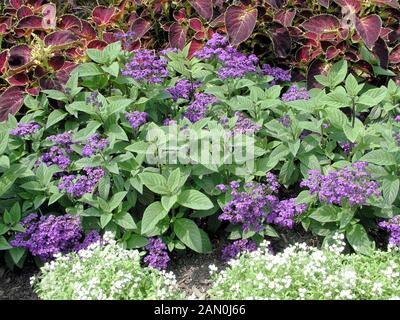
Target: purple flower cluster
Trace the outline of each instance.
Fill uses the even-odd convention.
[[[153,51],[145,49],[134,50],[134,56],[131,61],[127,63],[122,71],[122,75],[129,76],[138,81],[142,81],[154,84],[155,83],[162,83],[162,78],[168,77],[168,73],[166,69],[167,61],[156,56],[156,55]]]
[[[148,255],[144,258],[144,262],[149,266],[153,268],[161,270],[165,270],[167,267],[170,260],[170,259],[166,250],[167,248],[164,242],[159,238],[151,238],[149,241],[148,245],[145,246],[145,248],[148,252]]]
[[[247,56],[242,53],[230,45],[226,37],[217,33],[216,32],[203,48],[195,53],[195,56],[200,59],[207,60],[213,59],[215,57],[222,63],[222,67],[218,70],[218,74],[221,79],[224,80],[228,78],[240,78],[251,72],[256,72],[256,66],[258,62],[258,58],[253,54]]]
[[[271,213],[267,218],[267,223],[271,223],[290,229],[294,227],[295,222],[294,220],[296,216],[304,212],[308,207],[304,204],[296,205],[295,198],[290,198],[292,199],[283,200],[276,204]]]
[[[169,51],[170,52],[176,53],[178,52],[177,48],[173,48],[169,47],[169,48],[164,49],[160,51],[159,52],[160,56],[165,57]]]
[[[348,202],[350,206],[357,205],[365,205],[367,198],[375,196],[378,197],[381,195],[380,186],[378,182],[372,180],[370,175],[366,169],[368,163],[364,162],[355,162],[350,166],[334,171],[329,172],[326,176],[322,174],[318,171],[314,170],[309,171],[309,176],[301,182],[300,186],[309,188],[311,194],[318,194],[319,200],[329,204],[343,205],[344,202]]]
[[[134,111],[133,112],[127,113],[125,114],[126,118],[133,129],[137,129],[138,128],[142,125],[147,122],[147,118],[148,114],[146,112]]]
[[[398,115],[393,119],[397,122],[400,122],[400,115]]]
[[[99,180],[105,175],[105,170],[99,167],[95,168],[87,167],[82,170],[83,172],[78,176],[73,174],[64,176],[61,178],[58,187],[59,191],[65,190],[67,194],[74,198],[78,198],[82,197],[85,193],[92,193]]]
[[[289,116],[290,115],[285,115],[277,120],[285,127],[289,127],[291,124],[291,120]]]
[[[236,181],[232,181],[230,184],[231,190],[230,194],[234,198],[226,204],[222,209],[222,214],[217,218],[222,221],[229,221],[234,224],[242,224],[243,230],[246,231],[252,230],[256,232],[261,232],[264,228],[264,222],[270,211],[279,201],[277,197],[269,194],[269,189],[268,185],[259,183],[251,186],[251,187],[239,192],[240,183]],[[221,190],[221,186],[219,186],[219,190]]]
[[[165,91],[170,94],[171,94],[173,101],[177,101],[180,98],[184,99],[189,100],[191,96],[194,92],[196,89],[200,87],[200,83],[193,83],[185,79],[181,79],[176,82],[175,87],[171,87],[166,89]]]
[[[291,77],[290,70],[285,70],[281,68],[277,67],[272,67],[272,66],[268,64],[264,64],[263,66],[262,64],[262,73],[265,75],[271,76],[275,79],[270,84],[274,85],[279,81],[285,81],[289,82],[291,81]]]
[[[47,140],[51,141],[58,145],[63,147],[66,148],[70,147],[70,146],[75,143],[72,140],[73,131],[68,131],[63,133],[55,135],[54,135],[47,137]]]
[[[215,103],[218,101],[216,97],[203,93],[199,93],[195,94],[195,99],[188,107],[184,114],[184,118],[185,117],[188,119],[193,123],[197,122],[205,117],[208,111],[208,110],[207,106],[211,104]]]
[[[257,245],[255,241],[254,240],[244,239],[240,239],[242,240],[237,240],[230,244],[225,247],[222,251],[222,259],[227,262],[232,259],[236,258],[237,257],[239,253],[248,252],[254,251],[257,250]]]
[[[396,246],[400,246],[400,215],[397,215],[389,220],[380,222],[379,225],[381,228],[385,229],[390,232],[389,243],[390,244]]]
[[[234,129],[234,133],[244,134],[248,134],[250,135],[255,133],[261,129],[261,125],[259,125],[253,122],[250,118],[246,117],[243,113],[239,112],[236,112],[235,115],[237,119]]]
[[[80,220],[78,216],[65,215],[61,216],[56,216],[52,215],[39,217],[37,214],[31,214],[22,220],[21,225],[25,228],[25,232],[16,234],[15,239],[10,242],[13,247],[19,247],[27,249],[33,256],[38,256],[41,260],[46,261],[50,260],[58,253],[67,253],[73,251],[78,251],[86,248],[92,243],[100,239],[100,236],[95,230],[88,234],[86,238],[80,224]]]
[[[294,85],[290,87],[287,92],[282,95],[282,100],[286,102],[298,100],[306,100],[310,99],[309,93],[308,92],[306,88],[300,88],[295,85]]]
[[[19,123],[18,123],[16,128],[10,131],[10,134],[15,136],[24,137],[31,135],[38,131],[41,127],[38,123],[34,122],[25,123],[21,122]]]
[[[266,184],[269,191],[269,192],[273,193],[277,193],[280,187],[280,185],[278,181],[277,176],[270,172],[269,171],[266,175]]]
[[[40,162],[44,163],[46,166],[57,165],[60,169],[65,170],[66,170],[71,163],[72,162],[66,150],[57,146],[52,146],[49,151],[42,154],[40,158]]]
[[[177,123],[177,121],[173,119],[169,118],[166,118],[165,120],[164,118],[163,125],[164,126],[176,125]]]
[[[349,141],[342,141],[344,142],[339,142],[339,145],[343,150],[346,155],[349,155],[351,153],[352,149],[357,147],[357,143],[353,143]]]
[[[107,139],[103,138],[97,133],[88,138],[87,143],[82,149],[82,155],[85,157],[89,157],[99,152],[104,150],[109,144],[109,142]]]
[[[90,104],[97,108],[101,108],[103,105],[98,99],[99,92],[97,91],[93,91],[86,99],[86,103],[89,104]]]

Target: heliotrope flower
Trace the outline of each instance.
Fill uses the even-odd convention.
[[[183,116],[185,117],[193,123],[197,122],[205,117],[208,111],[208,110],[207,106],[217,102],[217,98],[211,95],[203,93],[197,93],[199,94],[195,94],[195,99],[188,107]]]
[[[104,150],[109,144],[109,141],[105,138],[101,138],[100,134],[96,133],[87,139],[87,143],[82,149],[82,155],[85,157],[89,157],[99,152]]]
[[[138,128],[142,125],[147,122],[147,119],[148,115],[146,112],[134,111],[133,112],[127,113],[126,114],[126,118],[133,129],[137,129]]]
[[[65,148],[69,148],[70,146],[74,144],[74,143],[72,140],[73,133],[72,131],[68,131],[66,132],[54,135],[47,137],[47,140],[54,142],[56,144]]]
[[[237,240],[226,246],[222,251],[222,259],[227,262],[228,261],[238,256],[238,254],[245,252],[251,252],[257,250],[257,246],[255,241],[254,240],[246,239],[240,239],[242,240]]]
[[[165,89],[167,93],[171,94],[173,101],[177,101],[180,98],[184,99],[189,100],[191,96],[194,92],[196,89],[200,87],[200,83],[193,83],[185,79],[181,79],[176,82],[176,83],[174,87],[170,87]]]
[[[267,223],[271,223],[290,229],[294,228],[295,221],[295,217],[303,213],[307,208],[305,204],[296,205],[295,198],[290,198],[292,199],[283,200],[276,204],[267,218]]]
[[[262,67],[262,73],[265,75],[271,76],[274,78],[270,84],[274,85],[279,81],[284,81],[289,82],[291,81],[291,77],[290,70],[285,70],[281,68],[277,67],[272,67],[271,65],[267,64],[263,64]]]
[[[131,77],[136,80],[151,83],[162,83],[164,78],[168,77],[169,75],[166,69],[167,63],[166,59],[159,59],[153,51],[145,49],[139,49],[133,51],[134,55],[130,62],[126,63],[124,68],[122,71],[122,75]]]
[[[286,102],[298,100],[306,100],[310,99],[309,93],[308,92],[306,88],[300,88],[295,85],[292,85],[286,93],[282,94],[282,100]]]
[[[44,163],[46,166],[57,165],[60,169],[65,170],[66,170],[71,163],[72,162],[66,150],[57,146],[52,146],[49,151],[42,154],[40,158],[40,162]]]
[[[162,270],[166,269],[170,260],[170,259],[167,252],[167,248],[164,242],[159,238],[151,238],[150,240],[149,238],[149,242],[145,247],[145,251],[146,249],[148,253],[144,259],[144,261],[147,265],[156,269]]]
[[[341,141],[343,142],[339,142],[339,145],[343,150],[346,155],[349,155],[353,149],[357,147],[357,143],[353,143],[349,141]]]
[[[389,244],[395,246],[400,246],[400,215],[398,215],[394,217],[387,221],[381,221],[379,224],[380,227],[389,231],[390,235],[389,240]]]
[[[38,256],[41,260],[46,261],[51,260],[55,254],[62,253],[67,253],[71,251],[78,251],[86,248],[92,243],[99,240],[100,236],[97,231],[93,231],[85,237],[83,230],[81,227],[79,216],[73,216],[68,214],[60,216],[49,215],[40,217],[34,213],[29,215],[22,220],[21,225],[25,228],[25,232],[16,233],[15,239],[10,242],[13,247],[19,247],[27,249],[33,256]]]
[[[291,124],[291,120],[289,115],[285,115],[277,120],[285,127],[289,127]]]
[[[85,193],[92,193],[94,189],[99,181],[105,174],[104,168],[96,167],[94,168],[88,167],[82,169],[82,173],[79,175],[72,174],[61,177],[58,187],[59,191],[65,191],[69,195],[74,198],[78,198],[82,197]]]
[[[163,125],[165,126],[176,125],[177,123],[177,121],[173,119],[169,118],[167,118],[163,120]]]
[[[246,134],[251,135],[255,133],[261,129],[261,125],[258,124],[253,121],[248,117],[247,117],[241,112],[236,112],[235,115],[237,118],[233,131],[235,133]]]
[[[246,75],[247,73],[256,72],[256,66],[258,62],[258,58],[253,54],[247,56],[230,45],[226,37],[220,34],[215,33],[212,38],[208,41],[204,47],[195,53],[195,57],[205,60],[209,60],[215,57],[223,65],[218,69],[218,74],[221,79],[224,80],[228,78],[240,78]]]
[[[393,119],[397,122],[400,122],[400,115],[398,115]]]
[[[21,122],[19,123],[18,123],[16,128],[10,131],[10,134],[15,136],[24,137],[31,135],[38,131],[41,127],[38,123],[34,122],[25,123]]]
[[[311,194],[317,194],[320,201],[329,204],[343,205],[346,201],[350,206],[359,205],[364,205],[369,197],[379,197],[381,194],[379,183],[373,180],[370,174],[366,170],[368,163],[364,162],[355,162],[350,166],[337,170],[331,171],[326,175],[321,174],[319,171],[313,170],[309,171],[309,176],[301,182],[300,186],[309,188]]]
[[[98,91],[93,91],[86,99],[86,103],[89,104],[90,104],[97,108],[100,108],[104,105],[99,101],[98,97],[99,93]]]

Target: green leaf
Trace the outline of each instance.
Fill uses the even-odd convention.
[[[379,165],[393,165],[397,163],[395,157],[390,153],[386,151],[379,149],[378,150],[374,150],[369,152],[359,159],[359,161],[363,161]]]
[[[105,176],[101,178],[98,184],[98,190],[101,198],[102,197],[104,199],[108,199],[110,188],[111,184],[109,175],[105,175]]]
[[[108,57],[106,53],[103,50],[93,49],[90,48],[86,50],[86,52],[90,59],[97,63],[104,64],[108,61]]]
[[[41,91],[44,92],[47,96],[49,98],[59,101],[67,102],[68,100],[68,98],[66,94],[58,90],[45,90]]]
[[[353,219],[354,215],[354,211],[347,209],[343,209],[340,213],[340,229],[345,228],[350,222]]]
[[[85,64],[81,64],[75,69],[74,69],[72,73],[79,73],[77,74],[81,77],[96,76],[105,74],[104,73],[104,72],[97,64],[93,63],[83,63]]]
[[[113,218],[113,219],[115,222],[116,223],[123,228],[128,230],[132,230],[136,228],[136,225],[131,215],[127,212],[120,212],[116,214],[115,214]]]
[[[347,230],[346,235],[347,240],[356,252],[361,254],[368,255],[370,254],[374,247],[373,242],[369,239],[366,231],[362,225],[358,224],[354,224]]]
[[[171,196],[162,196],[161,198],[161,202],[164,209],[168,212],[176,202],[177,200],[177,195],[173,195]]]
[[[22,166],[24,165],[15,164],[10,167],[0,178],[0,196],[1,196],[9,190],[14,183],[16,179],[26,171],[26,167]]]
[[[123,191],[121,192],[117,192],[119,193],[114,194],[109,202],[110,211],[112,211],[120,205],[125,197],[127,193],[128,192]]]
[[[8,132],[4,131],[0,131],[0,155],[3,154],[6,149],[8,144],[9,136]]]
[[[349,123],[347,116],[340,110],[332,108],[326,108],[325,111],[327,115],[327,120],[335,127],[341,129],[347,124]]]
[[[330,87],[335,87],[344,81],[346,77],[347,73],[347,61],[345,60],[341,60],[334,64],[331,69],[328,75],[328,80],[330,84]]]
[[[108,57],[108,62],[112,62],[121,54],[122,50],[122,46],[120,41],[116,41],[116,42],[111,43],[104,48],[103,50],[104,54]]]
[[[20,221],[21,217],[21,210],[20,206],[18,202],[16,202],[9,211],[5,211],[4,216],[4,221],[6,224],[13,225],[17,224]]]
[[[116,100],[110,101],[109,108],[108,106],[109,111],[109,115],[125,111],[128,106],[134,102],[134,100],[130,99],[120,99]]]
[[[400,185],[400,181],[397,177],[393,176],[388,176],[383,180],[382,187],[383,198],[388,205],[391,205],[397,198],[397,197],[399,190]]]
[[[357,102],[359,104],[361,104],[369,106],[374,106],[378,104],[385,98],[386,94],[386,89],[383,87],[379,88],[377,88],[371,89],[361,95]]]
[[[104,229],[108,224],[111,220],[113,216],[111,213],[103,213],[100,217],[100,222],[101,228],[103,228]]]
[[[209,198],[205,195],[199,191],[192,189],[190,190],[186,190],[181,193],[178,197],[178,198],[177,202],[181,205],[192,209],[199,210],[207,210],[212,208],[213,204]]]
[[[180,218],[175,220],[173,227],[175,233],[179,239],[186,245],[193,250],[199,253],[206,253],[211,251],[211,244],[209,239],[207,235],[203,230],[199,229],[197,225],[192,220],[184,218]]]
[[[165,195],[163,194],[168,194],[169,192],[166,179],[161,175],[156,173],[148,172],[144,172],[139,174],[139,176],[144,185],[150,190],[158,194]]]
[[[141,223],[141,235],[145,235],[153,231],[153,230],[159,222],[160,221],[167,216],[167,212],[163,207],[160,201],[153,203],[147,207],[143,215],[143,217]]]
[[[345,83],[345,87],[348,94],[353,97],[357,96],[357,95],[363,87],[363,84],[359,85],[355,77],[351,74],[349,74],[346,79]]]
[[[8,250],[12,248],[12,247],[5,238],[6,237],[0,236],[0,250]]]
[[[48,117],[46,125],[46,129],[47,129],[57,123],[64,119],[64,118],[69,114],[59,109],[55,109],[57,110],[52,111]]]
[[[312,219],[322,223],[339,221],[338,213],[339,215],[339,213],[338,209],[332,206],[326,205],[325,205],[318,208],[312,212],[309,216],[309,218],[313,218]]]
[[[8,251],[12,259],[15,264],[18,264],[23,257],[26,251],[25,249],[21,248],[13,248]]]
[[[177,168],[173,171],[172,171],[168,178],[167,185],[169,189],[171,192],[175,192],[178,187],[180,187],[180,183],[181,173],[179,168]]]
[[[126,241],[127,250],[128,249],[134,249],[141,248],[147,245],[148,244],[148,240],[147,238],[140,235],[135,234],[131,234],[130,238]]]

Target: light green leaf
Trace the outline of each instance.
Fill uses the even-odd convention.
[[[211,251],[211,244],[209,239],[206,233],[202,230],[198,228],[198,227],[192,220],[184,218],[180,218],[175,220],[174,225],[174,231],[178,238],[186,245],[193,250],[199,253],[206,253]]]
[[[178,197],[178,198],[177,202],[181,205],[192,209],[199,210],[207,210],[212,208],[213,204],[209,198],[205,195],[199,191],[192,189],[190,190],[186,190],[182,192],[181,193]]]
[[[156,226],[162,219],[166,217],[168,213],[167,212],[163,207],[161,203],[162,202],[157,201],[148,206],[144,212],[141,224],[141,234],[144,235],[151,233]]]

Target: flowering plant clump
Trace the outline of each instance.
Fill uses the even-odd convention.
[[[174,274],[152,268],[143,267],[139,264],[141,259],[139,251],[124,249],[112,239],[112,235],[106,233],[101,242],[97,241],[85,249],[78,252],[72,252],[66,255],[59,255],[52,261],[42,267],[39,275],[32,278],[31,283],[34,290],[41,299],[56,300],[142,300],[152,299],[156,300],[177,299],[185,298],[177,287],[177,283]]]
[[[268,242],[262,243],[257,251],[245,253],[236,259],[230,261],[227,269],[220,271],[213,269],[212,274],[213,285],[209,292],[211,299],[272,299],[276,300],[301,299],[323,300],[374,299],[400,299],[400,254],[396,251],[387,252],[381,251],[376,251],[370,256],[351,254],[340,254],[344,248],[343,235],[336,234],[331,244],[322,249],[308,246],[304,243],[292,245],[275,255],[268,250]]]
[[[149,266],[160,270],[165,270],[167,267],[168,263],[170,259],[167,252],[167,248],[163,241],[162,240],[157,238],[153,238],[149,240],[149,244],[144,247],[148,251],[148,255],[144,258],[144,262]]]
[[[387,221],[381,221],[379,224],[380,227],[386,230],[390,233],[389,241],[389,245],[394,246],[400,246],[400,215],[398,215],[394,217]]]
[[[67,253],[71,251],[78,251],[85,248],[95,241],[99,240],[99,234],[94,230],[85,237],[81,226],[79,217],[70,215],[56,216],[52,215],[46,216],[39,216],[33,213],[22,220],[21,225],[25,228],[25,232],[17,233],[14,240],[10,241],[12,246],[27,249],[33,256],[37,256],[43,261],[51,260],[57,253]]]
[[[205,117],[208,111],[208,106],[213,104],[217,102],[217,98],[214,97],[210,95],[203,93],[197,93],[199,94],[195,94],[195,98],[194,100],[188,107],[184,114],[184,118],[185,117],[188,119],[193,123],[197,122]]]
[[[291,86],[287,92],[282,95],[282,100],[287,102],[291,101],[300,100],[308,100],[310,97],[308,91],[307,92],[306,88],[298,88],[298,86],[294,85],[295,86]]]
[[[64,191],[70,196],[74,198],[81,198],[84,194],[93,192],[94,189],[99,181],[105,174],[105,170],[99,167],[95,168],[87,167],[82,169],[82,173],[79,175],[72,174],[61,177],[58,187],[59,191]]]
[[[240,254],[249,251],[249,252],[257,250],[257,245],[255,241],[246,239],[240,239],[242,240],[237,240],[226,246],[222,251],[222,259],[225,261],[230,261],[230,260],[235,258]]]
[[[148,116],[146,112],[134,111],[130,113],[126,113],[126,117],[129,123],[133,129],[137,129],[147,121],[147,116]]]
[[[12,135],[20,137],[25,137],[33,134],[38,131],[41,127],[38,123],[34,122],[25,123],[21,122],[20,122],[15,129],[11,130],[10,133]]]

